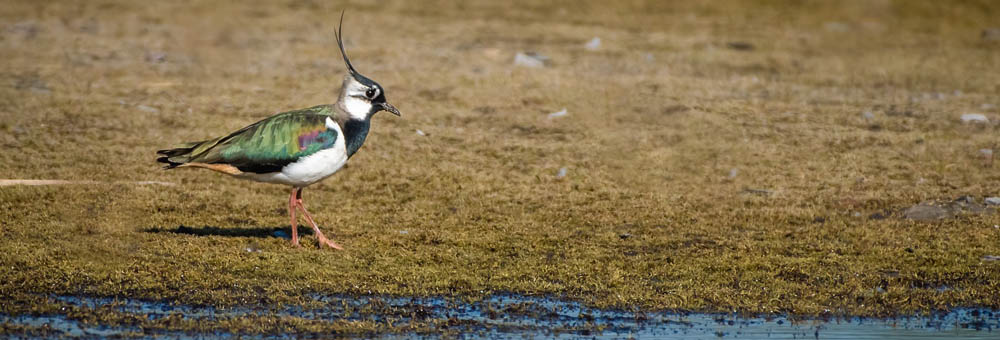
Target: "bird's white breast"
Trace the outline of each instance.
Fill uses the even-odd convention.
[[[279,172],[261,174],[249,173],[243,173],[247,179],[263,182],[284,184],[299,187],[307,186],[332,175],[342,168],[348,158],[345,137],[339,125],[328,117],[325,126],[337,132],[337,139],[332,147],[301,158],[294,162],[287,165]]]

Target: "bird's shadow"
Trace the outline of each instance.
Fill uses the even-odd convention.
[[[182,225],[173,228],[153,227],[144,229],[143,232],[154,233],[170,233],[200,236],[246,237],[267,238],[278,238],[291,239],[291,226],[275,227],[230,227],[226,228],[211,226],[191,227]],[[300,236],[313,234],[312,230],[299,226],[298,231]]]

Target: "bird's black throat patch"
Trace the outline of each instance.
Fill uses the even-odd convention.
[[[346,144],[347,154],[350,158],[362,145],[366,138],[370,128],[370,120],[360,120],[348,119],[343,125],[343,132]]]

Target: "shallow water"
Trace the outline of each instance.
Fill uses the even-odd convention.
[[[917,338],[950,339],[1000,339],[1000,312],[977,309],[961,309],[931,316],[879,319],[857,318],[791,320],[787,317],[747,318],[723,314],[668,313],[636,313],[617,310],[601,310],[588,308],[577,303],[546,298],[515,295],[498,295],[473,303],[454,299],[369,296],[315,295],[320,307],[310,308],[291,306],[280,308],[253,307],[221,308],[202,306],[172,305],[168,303],[137,300],[67,296],[54,296],[50,298],[69,307],[129,313],[153,320],[170,316],[209,322],[248,316],[285,316],[324,321],[341,320],[372,320],[380,324],[406,325],[412,322],[438,320],[446,324],[462,338],[585,338],[589,339],[654,338],[692,339],[731,338],[758,339],[910,339]],[[0,322],[9,325],[45,327],[55,334],[79,338],[99,338],[118,335],[143,334],[144,330],[134,326],[94,325],[75,320],[66,315],[20,316],[0,315]],[[286,338],[290,335],[235,334],[224,332],[194,333],[171,332],[146,329],[146,336],[163,336],[180,339],[211,338]],[[386,338],[435,338],[433,333],[415,334],[380,334],[372,336]]]

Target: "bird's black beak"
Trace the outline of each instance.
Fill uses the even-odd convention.
[[[379,104],[383,110],[387,111],[396,115],[397,116],[401,116],[401,115],[397,108],[396,108],[392,105],[386,102],[384,102]]]

